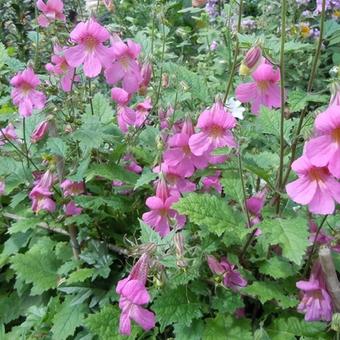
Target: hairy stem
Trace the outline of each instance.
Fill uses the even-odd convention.
[[[315,236],[311,250],[304,270],[303,276],[306,277],[307,273],[311,263],[312,257],[314,253],[316,246],[316,242],[319,234],[324,224],[325,223],[328,216],[329,215],[325,215],[320,224],[315,235]]]
[[[93,102],[92,91],[92,87],[91,78],[88,79],[89,93],[89,101],[91,109],[91,112],[93,116],[94,114]]]
[[[318,42],[315,54],[313,60],[312,67],[307,87],[307,92],[311,92],[316,74],[317,69],[323,40],[324,30],[325,14],[326,0],[322,0],[322,8],[320,22],[320,33]],[[295,159],[299,138],[303,125],[304,119],[307,113],[307,107],[301,113],[297,129],[296,128],[295,138],[292,144],[290,161],[281,187],[284,187],[288,180],[291,169],[291,166]]]
[[[281,0],[281,36],[280,59],[280,75],[281,107],[280,130],[280,156],[279,171],[277,185],[277,191],[281,191],[282,187],[283,168],[284,156],[284,124],[285,116],[284,118],[285,110],[285,94],[284,90],[285,82],[285,65],[284,54],[286,31],[286,20],[287,4],[287,0]],[[281,196],[278,195],[276,203],[276,212],[278,215],[280,208],[280,201]]]
[[[23,138],[25,151],[25,155],[27,163],[27,167],[29,168],[30,166],[29,153],[27,144],[26,135],[26,120],[27,119],[23,118]]]
[[[237,26],[236,43],[235,47],[234,56],[232,67],[230,73],[230,74],[226,87],[225,94],[223,100],[223,104],[225,104],[227,100],[233,81],[235,72],[236,71],[237,61],[239,53],[239,41],[237,35],[240,31],[241,27],[242,14],[243,10],[243,0],[240,0],[239,3],[238,21]]]

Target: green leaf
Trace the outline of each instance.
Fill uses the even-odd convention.
[[[93,98],[92,101],[94,115],[99,117],[102,123],[106,124],[111,122],[113,118],[113,110],[110,105],[110,101],[102,94],[100,93],[96,93]],[[92,115],[91,105],[89,103],[86,107],[86,114],[90,116]]]
[[[65,158],[67,151],[67,146],[66,144],[61,138],[57,137],[49,137],[47,141],[47,145],[46,146],[48,150],[50,150],[51,153],[55,155],[61,156]]]
[[[214,319],[207,319],[203,335],[203,340],[220,340],[224,339],[247,340],[253,340],[251,329],[250,321],[245,319],[240,319],[238,320],[234,319],[230,316],[226,316],[222,314],[218,314]]]
[[[327,101],[327,96],[323,95],[313,94],[309,94],[305,92],[300,90],[296,90],[289,93],[288,100],[291,112],[296,112],[300,111],[305,108],[308,104],[310,102],[318,102],[316,103],[325,102],[326,99]]]
[[[57,273],[60,263],[53,252],[54,242],[45,238],[41,238],[29,251],[24,254],[17,254],[11,258],[11,266],[18,278],[19,277],[27,283],[32,283],[33,285],[31,292],[31,295],[38,295],[49,289],[57,287],[58,276]]]
[[[201,308],[201,304],[197,300],[196,296],[195,296],[183,286],[182,286],[172,290],[169,289],[165,290],[154,300],[152,309],[156,314],[157,320],[160,324],[162,331],[167,325],[171,325],[173,323],[181,323],[181,324],[189,327],[191,324],[193,319],[199,319],[202,315]]]
[[[288,296],[284,294],[281,287],[276,282],[262,281],[257,281],[252,284],[242,289],[242,292],[256,298],[260,300],[262,304],[266,303],[267,301],[276,300],[282,308],[288,308],[296,306],[298,302],[296,298],[292,296]]]
[[[290,316],[292,317],[281,317],[274,320],[266,329],[268,333],[272,340],[294,340],[298,337],[308,338],[313,339],[326,339],[328,338],[325,332],[328,323],[318,322],[306,322],[302,319],[296,317]]]
[[[176,338],[176,340],[201,340],[202,338],[202,333],[204,328],[204,324],[202,320],[193,320],[192,324],[189,326],[184,325],[180,323],[174,325],[174,330]]]
[[[190,221],[200,226],[206,226],[209,232],[217,234],[218,236],[222,235],[225,231],[229,231],[237,225],[235,218],[235,214],[227,204],[227,201],[212,195],[204,194],[191,193],[181,199],[178,203],[174,204],[174,208],[181,214],[187,215],[189,217]]]
[[[145,167],[140,177],[137,180],[134,189],[135,190],[140,187],[150,183],[152,181],[156,179],[158,175],[156,173],[150,172],[152,171]]]
[[[86,180],[89,181],[93,179],[94,177],[98,176],[103,177],[109,180],[119,180],[127,183],[132,184],[136,183],[138,176],[134,173],[128,171],[122,167],[115,164],[93,164],[88,170],[86,174]]]
[[[10,234],[23,233],[29,230],[30,229],[34,229],[40,221],[40,220],[31,216],[30,218],[26,218],[20,219],[15,222],[12,223],[11,226],[8,231],[9,233]]]
[[[66,340],[69,336],[73,335],[77,327],[83,323],[84,317],[84,307],[82,304],[72,305],[71,304],[72,297],[67,297],[64,302],[61,308],[55,315],[53,318],[53,325],[51,329],[52,335],[53,333],[52,340]]]
[[[276,136],[278,141],[280,136],[280,112],[277,110],[272,110],[262,106],[260,112],[260,114],[256,121],[256,128],[258,132],[262,133]],[[284,138],[287,143],[290,143],[290,135],[296,120],[290,119],[284,121]]]
[[[114,339],[121,340],[126,339],[126,336],[121,336],[119,333],[119,318],[120,312],[117,306],[107,305],[102,309],[98,312],[94,314],[89,315],[85,322],[86,327],[90,330],[91,334],[97,335],[99,340],[110,340]],[[139,327],[133,324],[130,339],[135,339],[139,331]]]
[[[298,265],[301,265],[302,259],[309,244],[308,239],[309,233],[306,221],[302,218],[294,218],[286,220],[281,219],[265,220],[258,226],[262,231],[261,237],[264,243],[268,245],[280,245],[282,249],[282,256],[292,261]]]
[[[170,62],[164,63],[164,70],[171,75],[176,77],[177,83],[184,82],[189,88],[187,92],[191,93],[193,98],[196,98],[205,103],[210,104],[211,99],[212,99],[208,90],[209,88],[204,78],[200,76],[196,73],[183,66],[176,63]]]
[[[260,265],[259,270],[262,274],[270,275],[272,277],[276,279],[282,278],[286,278],[290,276],[293,276],[296,272],[296,271],[291,263],[285,259],[284,258],[275,256],[267,260],[262,264]]]
[[[87,279],[93,276],[94,270],[93,268],[82,268],[70,274],[67,280],[66,279],[67,284],[70,284],[79,282],[83,282]]]

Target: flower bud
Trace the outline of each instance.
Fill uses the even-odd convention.
[[[169,86],[169,75],[167,73],[163,73],[162,76],[162,87],[164,88],[168,88]]]
[[[48,120],[45,120],[43,121],[37,125],[33,132],[31,136],[31,141],[32,143],[36,143],[44,138],[44,137],[47,133],[49,128],[49,124]]]
[[[261,62],[263,58],[262,55],[262,51],[260,47],[256,46],[254,46],[247,52],[241,64],[239,72],[240,75],[248,75],[255,71],[257,67]]]

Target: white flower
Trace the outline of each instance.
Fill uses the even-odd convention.
[[[241,102],[232,97],[230,98],[229,98],[226,104],[226,107],[228,110],[233,116],[234,117],[238,119],[243,120],[244,118],[243,114],[246,109],[243,107],[242,106]]]

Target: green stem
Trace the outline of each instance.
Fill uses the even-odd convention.
[[[160,96],[162,81],[162,77],[164,61],[165,49],[165,39],[166,41],[165,34],[164,24],[162,21],[162,31],[163,35],[162,50],[161,60],[160,75],[158,87],[156,96],[155,105],[154,103],[154,107],[155,109],[157,105],[159,100]]]
[[[92,89],[91,78],[88,79],[89,91],[89,101],[91,109],[92,116],[93,115],[94,115],[93,101],[92,98],[93,100],[92,95]]]
[[[40,26],[38,25],[36,30],[37,36],[36,41],[36,45],[34,61],[34,66],[36,69],[38,68],[39,54],[40,53],[39,48],[39,40]],[[38,14],[38,10],[36,5],[35,7],[35,18],[37,21]]]
[[[9,139],[7,137],[2,130],[1,128],[0,131],[0,132],[5,140],[14,148],[19,155],[24,156],[27,160],[27,155],[21,150]],[[36,170],[40,170],[39,169],[35,164],[29,157],[28,159],[29,161],[33,166]]]
[[[317,238],[328,216],[329,215],[325,215],[320,224],[315,235],[315,236],[311,250],[305,267],[303,276],[305,277],[307,273],[311,263],[311,260],[315,250]]]
[[[325,16],[326,0],[322,0],[322,8],[320,22],[320,32],[319,39],[316,50],[313,60],[312,67],[307,87],[307,92],[311,92],[316,74],[319,59],[323,40]],[[298,125],[295,136],[294,142],[292,144],[290,161],[282,185],[284,187],[288,180],[291,169],[291,166],[295,159],[300,133],[303,126],[303,122],[308,110],[305,108],[301,113]]]
[[[284,52],[286,32],[286,20],[287,4],[287,0],[282,0],[281,11],[281,36],[280,59],[280,75],[281,107],[280,130],[280,156],[279,171],[279,175],[277,185],[277,191],[280,191],[282,188],[283,168],[284,156],[284,124],[285,116],[284,118],[285,110],[285,94],[284,90],[285,82],[285,67]],[[278,195],[276,203],[277,203],[276,210],[277,215],[280,209],[280,195]]]
[[[231,72],[230,70],[230,74],[226,87],[225,94],[223,100],[223,104],[225,104],[227,100],[232,84],[234,78],[235,70],[236,72],[237,61],[239,53],[239,42],[237,34],[240,33],[243,8],[243,0],[240,0],[239,3],[238,22],[237,26],[236,43],[234,54],[234,57]]]
[[[249,212],[247,208],[246,207],[246,200],[247,198],[245,186],[243,175],[243,170],[241,154],[241,147],[239,147],[238,156],[238,170],[242,188],[242,192],[243,198],[242,208],[246,216],[246,219],[248,228],[252,227],[251,226],[251,224]]]
[[[26,139],[26,121],[24,117],[23,119],[23,137],[25,152],[25,156],[27,161],[27,165],[28,169],[30,167],[29,156],[28,151],[29,153]]]

